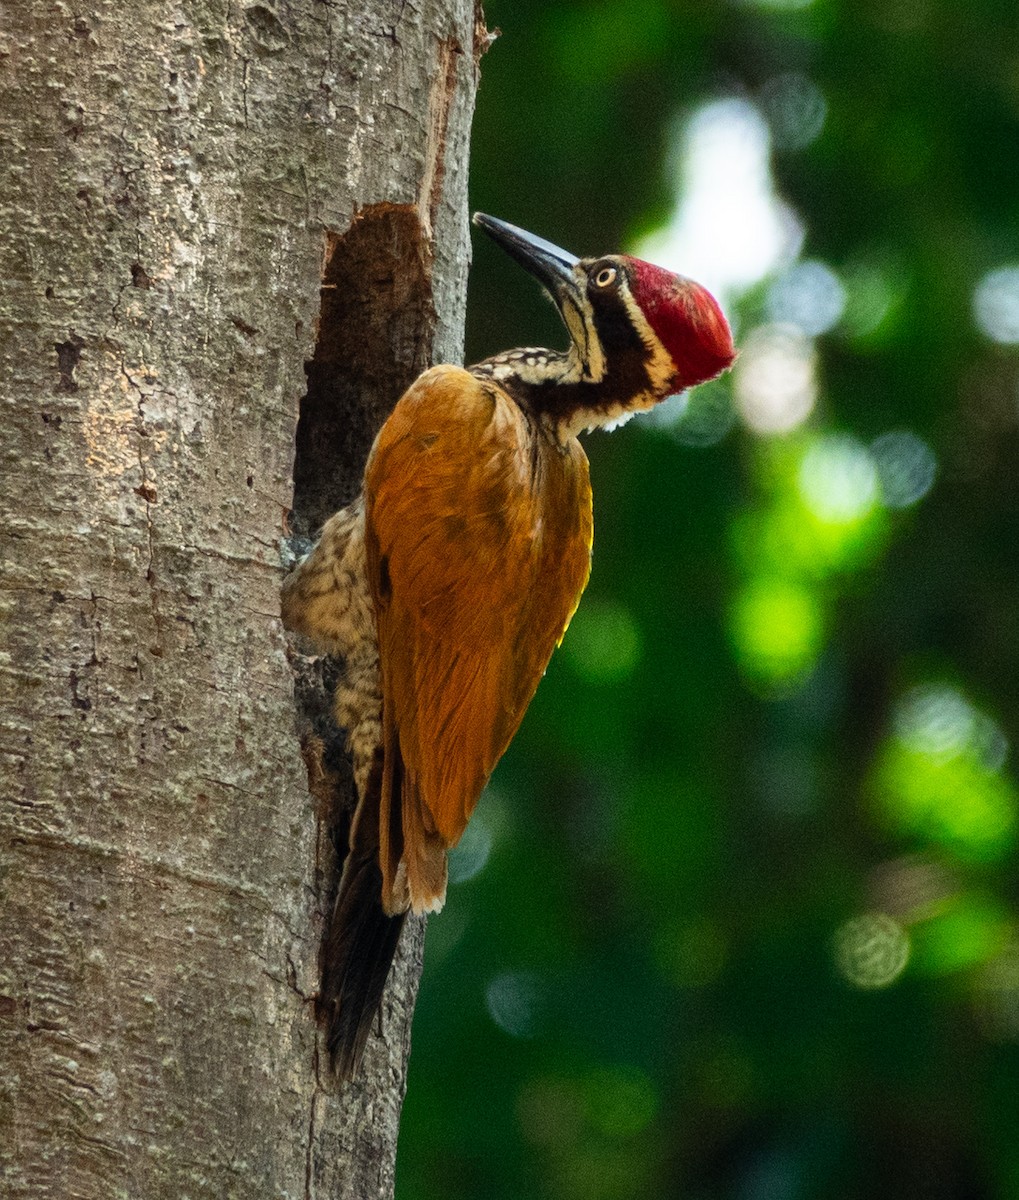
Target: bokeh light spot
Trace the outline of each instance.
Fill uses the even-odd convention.
[[[820,519],[838,525],[854,523],[867,516],[876,504],[878,492],[878,476],[875,463],[867,448],[854,438],[844,435],[831,435],[818,438],[807,451],[801,463],[798,480],[800,493],[809,509]]]
[[[685,392],[657,406],[646,419],[681,444],[693,447],[708,447],[718,444],[728,433],[736,420],[729,387],[722,380],[714,380],[691,391]]]
[[[968,860],[992,861],[1009,852],[1015,841],[1016,799],[1012,785],[1000,776],[988,773],[970,754],[944,759],[900,747],[883,758],[878,773],[878,787],[885,818],[891,827],[908,836],[929,839],[954,852],[957,857]]]
[[[1019,265],[1009,265],[991,271],[982,278],[975,289],[973,300],[974,318],[979,329],[990,339],[1003,344],[1019,344]]]
[[[834,270],[826,264],[816,259],[796,263],[774,281],[769,289],[766,300],[766,309],[772,322],[796,326],[808,336],[815,337],[832,329],[840,320],[846,305],[846,290]]]
[[[617,682],[630,676],[638,663],[641,655],[642,643],[639,629],[629,610],[617,601],[592,598],[585,600],[572,620],[563,645],[564,652],[577,674],[588,682],[598,684]]]
[[[865,345],[878,343],[895,329],[895,315],[900,311],[908,286],[908,280],[901,268],[897,269],[885,262],[862,259],[845,265],[842,276],[847,292],[847,300],[841,326],[848,337]]]
[[[968,700],[957,689],[940,685],[925,685],[909,691],[899,705],[895,717],[895,732],[900,741],[913,750],[939,760],[947,760],[958,756],[972,741],[976,726],[976,714]]]
[[[497,1026],[510,1035],[517,1038],[533,1037],[536,1031],[540,997],[540,990],[537,978],[530,972],[506,972],[494,978],[486,990],[486,1005],[490,1016]]]
[[[737,407],[746,424],[755,432],[761,434],[779,434],[788,432],[800,425],[813,410],[817,394],[815,350],[811,341],[796,326],[766,325],[752,330],[742,344],[734,375],[734,388]]]
[[[793,583],[777,578],[758,578],[749,583],[737,597],[732,616],[732,634],[741,664],[750,676],[766,684],[785,684],[802,679],[813,665],[822,645],[823,629],[820,611],[812,591]]]
[[[457,884],[465,882],[473,878],[481,872],[487,864],[491,851],[493,840],[492,831],[482,812],[476,811],[463,834],[460,841],[448,856],[448,875],[450,883]]]
[[[826,438],[804,470],[805,458],[819,440],[814,436],[771,443],[771,452],[761,466],[767,473],[768,503],[744,516],[734,530],[737,548],[750,572],[803,581],[816,581],[848,572],[874,560],[884,546],[888,523],[885,511],[875,503],[861,505],[859,500],[877,496],[872,464],[863,463],[862,478],[857,479],[853,470],[854,456],[849,457],[848,480],[840,476],[813,478],[819,465],[826,466],[829,448]]]
[[[768,120],[775,146],[784,150],[800,150],[811,144],[821,134],[827,115],[827,103],[821,91],[815,83],[803,74],[791,72],[772,77],[761,89],[760,101]]]
[[[1008,740],[1000,726],[986,713],[976,710],[972,740],[972,747],[979,762],[985,770],[992,774],[1000,771],[1006,762],[1010,749]]]
[[[894,718],[894,738],[879,757],[874,786],[885,822],[903,835],[928,838],[967,860],[989,861],[1000,857],[1014,846],[1019,803],[1013,783],[999,772],[1008,752],[1007,739],[993,719],[979,710],[957,689],[940,683],[913,688],[900,702]]]
[[[870,451],[877,468],[883,502],[888,508],[901,509],[915,503],[928,493],[932,486],[937,472],[937,461],[933,452],[924,440],[908,430],[894,430],[880,436],[871,444]]]
[[[868,891],[876,906],[906,924],[930,917],[943,909],[945,902],[955,891],[956,882],[941,856],[926,853],[904,855],[878,864],[871,870],[868,881]]]
[[[901,975],[910,957],[910,938],[904,928],[887,913],[868,913],[856,917],[844,923],[835,934],[833,945],[834,961],[841,975],[853,986],[863,990],[876,990],[889,986]]]

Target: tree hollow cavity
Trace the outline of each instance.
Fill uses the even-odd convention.
[[[306,364],[307,390],[301,402],[296,437],[294,473],[293,532],[311,536],[330,515],[357,496],[365,460],[378,429],[406,387],[428,366],[435,324],[430,275],[430,250],[416,206],[384,203],[361,209],[344,235],[326,230],[319,316],[314,354]]]

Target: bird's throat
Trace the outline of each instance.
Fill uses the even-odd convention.
[[[588,362],[574,346],[566,352],[537,348],[516,349],[489,358],[469,368],[477,378],[494,383],[509,395],[518,405],[542,424],[553,429],[560,444],[586,430],[602,427],[615,427],[639,412],[648,410],[670,393],[671,388],[651,378],[648,369],[648,356],[637,354],[614,358],[608,370],[603,367],[600,376],[590,370]]]

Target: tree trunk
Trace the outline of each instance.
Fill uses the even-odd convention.
[[[405,384],[431,360],[458,360],[467,259],[466,144],[484,28],[471,0],[363,0],[355,6],[316,0],[49,3],[6,5],[0,35],[0,423],[0,758],[4,764],[0,817],[0,1192],[13,1198],[381,1197],[390,1195],[422,930],[412,925],[360,1080],[338,1092],[320,1055],[314,1009],[322,912],[334,884],[335,862],[312,800],[295,729],[294,679],[279,619],[280,538],[289,520],[306,531],[355,492],[372,433]]]

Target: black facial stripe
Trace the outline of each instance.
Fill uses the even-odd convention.
[[[606,355],[610,359],[617,354],[627,356],[637,351],[642,357],[647,357],[647,350],[633,322],[620,289],[611,288],[600,291],[594,290],[590,296],[596,330]]]

